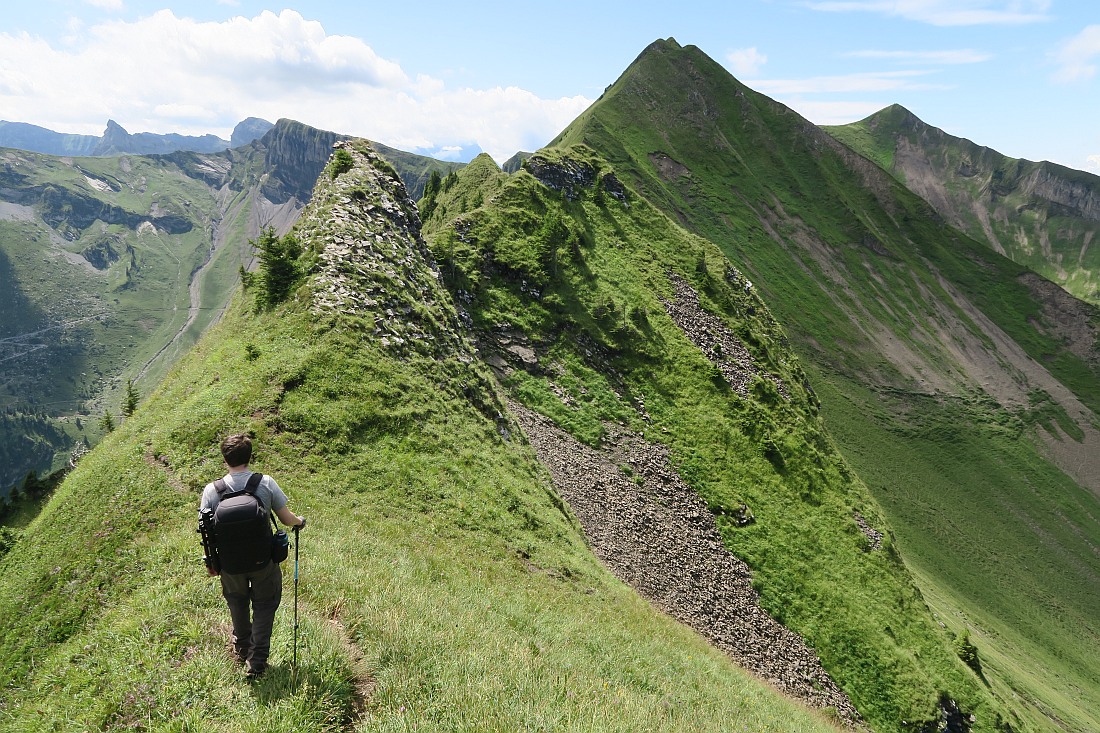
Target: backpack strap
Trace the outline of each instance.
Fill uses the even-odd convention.
[[[229,493],[236,494],[247,493],[254,496],[258,486],[263,479],[265,475],[257,473],[252,473],[243,489]],[[215,489],[219,496],[223,495],[227,492],[229,487],[222,477],[213,481]]]
[[[231,495],[246,493],[255,496],[256,490],[263,479],[265,475],[253,472],[250,476],[244,488],[235,492],[231,492]],[[228,488],[228,486],[222,477],[214,481],[214,487],[219,496],[223,498]],[[273,527],[276,532],[278,531],[278,526],[273,512],[269,510],[269,517]]]

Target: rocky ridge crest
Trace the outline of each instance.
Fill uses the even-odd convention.
[[[363,317],[374,320],[368,335],[382,347],[400,354],[415,352],[425,356],[456,356],[466,364],[473,360],[473,348],[463,334],[458,314],[442,282],[434,258],[421,236],[421,223],[417,209],[396,172],[364,140],[337,140],[333,150],[349,155],[354,165],[339,174],[330,164],[318,180],[312,201],[298,222],[298,235],[316,251],[313,306],[315,313]]]

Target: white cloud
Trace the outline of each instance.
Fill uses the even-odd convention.
[[[767,62],[767,56],[759,52],[756,47],[733,50],[727,54],[726,58],[730,71],[737,77],[750,76],[759,73],[760,67]]]
[[[851,52],[844,55],[849,57],[881,59],[937,65],[958,65],[984,62],[994,57],[990,54],[970,49],[959,49],[955,50],[917,51],[891,50],[868,50]]]
[[[1087,156],[1085,170],[1095,174],[1100,174],[1100,154]]]
[[[448,89],[442,81],[421,74],[412,80],[398,63],[381,57],[361,38],[327,33],[321,24],[291,10],[217,22],[198,22],[163,10],[133,22],[114,21],[71,29],[72,35],[58,46],[32,36],[0,33],[0,106],[6,119],[31,122],[64,132],[98,134],[109,117],[133,132],[214,133],[226,138],[239,120],[253,115],[274,121],[285,116],[323,129],[362,136],[405,149],[432,151],[448,146],[479,147],[501,162],[520,149],[530,150],[545,144],[591,103],[584,97],[545,99],[519,88]]]
[[[1091,79],[1097,72],[1096,59],[1100,54],[1100,25],[1091,25],[1082,30],[1079,34],[1063,44],[1055,55],[1059,67],[1054,76],[1057,81],[1066,82]]]
[[[192,122],[217,122],[217,116],[214,111],[201,105],[169,103],[157,105],[153,111],[156,116]]]
[[[846,75],[813,77],[801,79],[777,80],[756,80],[745,82],[753,89],[772,96],[803,94],[872,93],[902,90],[927,90],[948,88],[942,85],[914,83],[913,79],[928,74],[923,71],[908,70],[889,72],[871,72]]]
[[[816,10],[834,12],[871,12],[939,26],[998,25],[1014,25],[1029,24],[1049,20],[1050,0],[825,0],[809,2],[807,6]]]

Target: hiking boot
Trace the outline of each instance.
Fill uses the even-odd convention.
[[[261,678],[266,673],[266,666],[258,666],[249,668],[246,673],[247,679],[251,681]]]

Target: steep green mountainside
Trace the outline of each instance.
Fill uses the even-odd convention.
[[[713,515],[723,544],[747,563],[764,609],[806,640],[828,672],[875,730],[903,730],[902,720],[933,730],[951,700],[976,717],[975,729],[991,730],[1011,713],[990,698],[951,650],[948,636],[934,622],[887,537],[876,505],[827,437],[807,378],[752,283],[728,263],[714,244],[689,233],[621,183],[607,162],[582,146],[536,153],[515,176],[486,175],[491,161],[475,160],[439,199],[425,227],[443,276],[472,324],[480,352],[496,370],[509,397],[541,415],[572,436],[571,464],[591,449],[614,458],[624,430],[667,449],[669,468],[689,485]],[[665,562],[659,571],[682,580],[671,592],[647,576],[648,554],[631,564],[619,558],[634,555],[628,538],[645,528],[645,521],[625,532],[629,510],[616,509],[600,524],[585,527],[591,543],[608,565],[675,617],[695,622],[692,588],[709,582],[707,573],[695,573],[686,557]],[[604,491],[608,476],[585,478],[583,465],[554,477],[562,495]],[[750,633],[735,633],[740,662],[759,672]],[[620,470],[648,481],[643,462],[629,461]],[[704,613],[700,631],[720,637],[713,617]],[[455,216],[459,201],[483,203]],[[539,455],[549,464],[555,460],[552,449]]]
[[[172,363],[218,318],[237,282],[240,267],[250,267],[254,257],[248,242],[269,226],[281,234],[294,223],[339,136],[282,119],[265,136],[242,147],[216,154],[177,152],[169,155],[86,158],[54,157],[17,150],[0,150],[0,362],[4,367],[0,381],[0,499],[32,471],[42,474],[63,468],[74,445],[95,444],[102,432],[98,422],[106,411],[117,421],[125,380],[133,380],[139,392],[151,390]],[[433,170],[445,173],[457,166],[390,149],[383,150],[411,187],[421,189]]]
[[[1100,726],[1100,520],[1100,361],[1097,310],[963,234],[892,177],[790,110],[740,84],[701,51],[669,41],[654,43],[595,104],[565,130],[552,147],[588,146],[608,161],[619,178],[688,229],[714,242],[736,268],[749,278],[785,330],[808,372],[829,431],[886,512],[902,553],[943,624],[975,641],[991,691],[1017,713],[1013,729],[1092,731]]]
[[[293,231],[306,248],[300,264],[311,273],[283,306],[256,314],[247,290],[134,414],[81,462],[0,563],[0,728],[6,731],[121,729],[212,731],[450,730],[695,731],[831,731],[828,719],[786,699],[615,579],[590,553],[577,521],[557,493],[470,337],[469,314],[453,302],[420,235],[416,209],[390,168],[361,142],[339,143],[353,167],[328,169]],[[217,584],[202,570],[194,527],[199,490],[224,470],[216,447],[222,435],[239,430],[255,431],[257,469],[274,475],[309,523],[301,536],[298,665],[294,671],[290,578],[276,627],[271,671],[251,686],[226,652],[227,614]],[[592,223],[652,226],[666,240],[651,262],[631,239],[584,246],[588,258],[625,258],[659,282],[671,264],[700,286],[708,282],[726,320],[740,303],[759,309],[745,327],[764,326],[760,339],[779,334],[754,295],[725,284],[719,254],[640,203],[595,216]],[[635,293],[653,308],[642,325],[649,361],[671,381],[686,379],[714,411],[735,402],[767,414],[772,406],[730,394],[650,295]],[[600,387],[578,410],[576,419],[598,431],[609,413],[636,424],[641,416],[612,383],[575,358],[566,341],[561,356],[575,388]],[[765,385],[756,387],[785,414],[803,417],[799,435],[818,435],[795,363],[767,363],[793,396],[790,401]],[[899,565],[889,551],[862,552],[859,530],[839,531],[846,556],[875,579],[898,579]],[[925,639],[925,653],[942,656],[944,639],[919,615],[898,622],[897,634]],[[541,206],[561,207],[557,197],[521,173],[520,190]],[[601,340],[620,327],[617,316],[579,325]],[[823,490],[821,514],[848,513],[841,496]],[[886,603],[919,604],[903,583]],[[712,278],[693,272],[700,252],[717,268]],[[660,358],[662,339],[674,347],[680,367]],[[668,402],[654,394],[654,418],[664,424]],[[504,298],[516,297],[519,282],[490,288]],[[531,376],[528,392],[544,396],[549,383]],[[836,458],[824,452],[822,472],[837,473]],[[784,520],[766,513],[759,523],[778,529]],[[535,316],[545,307],[536,303],[516,313]],[[775,473],[759,456],[755,470]],[[749,530],[762,543],[768,531]]]
[[[1037,163],[1008,157],[996,151],[950,135],[926,123],[901,106],[894,105],[853,124],[825,128],[830,134],[883,167],[916,193],[926,200],[952,225],[1001,254],[1059,284],[1078,298],[1100,305],[1100,252],[1094,244],[1100,232],[1100,177],[1048,162]]]

